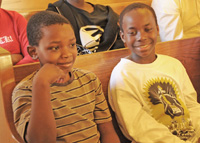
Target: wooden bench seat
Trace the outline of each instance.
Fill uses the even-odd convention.
[[[27,64],[24,65],[12,66],[11,58],[10,53],[0,47],[0,76],[2,95],[3,100],[0,104],[4,104],[5,114],[5,118],[7,119],[11,130],[14,136],[19,139],[16,131],[14,125],[13,120],[11,98],[12,89],[14,88],[15,84],[28,75],[40,67],[39,63]],[[200,80],[200,37],[196,38],[172,41],[159,43],[156,46],[156,52],[160,54],[165,54],[174,57],[178,59],[182,62],[185,67],[198,94],[198,97],[200,97],[200,88],[199,84]],[[85,55],[78,56],[74,66],[80,68],[88,70],[94,72],[98,76],[101,81],[103,86],[103,90],[106,98],[107,99],[108,84],[111,72],[113,68],[120,60],[120,58],[125,57],[130,54],[130,51],[126,48],[122,49],[105,52],[101,52],[93,54]],[[115,119],[113,111],[112,113],[113,117],[113,121],[115,128],[121,139],[122,143],[128,143],[128,142],[121,133],[121,132]],[[8,126],[4,126],[4,128],[8,128]],[[0,130],[4,130],[1,126]],[[4,116],[4,114],[0,116]],[[0,140],[1,143],[1,137]]]

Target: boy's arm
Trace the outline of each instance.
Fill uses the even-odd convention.
[[[19,61],[23,59],[23,56],[20,54],[11,54],[12,61],[13,65],[17,64]]]
[[[50,85],[52,83],[56,81],[61,74],[62,76],[62,71],[57,67],[55,65],[49,64],[45,64],[38,72],[35,76],[33,80],[32,95],[32,100],[31,111],[30,120],[28,124],[27,131],[26,135],[25,136],[26,140],[30,143],[34,142],[35,143],[44,142],[55,143],[57,134],[56,129],[56,124],[51,104]]]
[[[29,63],[36,62],[36,60],[33,60],[29,55],[27,51],[27,47],[29,43],[28,42],[27,35],[26,31],[27,21],[23,16],[18,13],[16,13],[16,18],[15,16],[16,20],[15,18],[16,25],[15,29],[17,37],[19,41],[18,41],[20,44],[20,48],[21,54],[20,52],[21,57],[20,57],[16,55],[12,55],[15,59],[18,58],[16,63],[14,64],[24,64]]]
[[[112,122],[113,121],[109,121],[109,122],[97,124],[99,132],[100,132],[101,140],[102,143],[120,143],[119,137],[118,136],[114,129]]]
[[[189,111],[190,117],[192,121],[192,123],[196,131],[195,141],[199,139],[199,142],[197,143],[200,143],[200,113],[200,105],[197,101],[197,93],[194,88],[192,83],[188,75],[186,70],[182,64],[178,70],[183,72],[179,72],[180,78],[182,79],[181,84],[182,82],[181,86],[184,99],[187,107]]]
[[[95,104],[94,115],[94,121],[96,122],[98,130],[100,133],[100,139],[102,143],[120,143],[119,137],[118,136],[114,129],[112,122],[112,120],[109,108],[107,102],[103,93],[102,86],[100,80],[96,76],[95,74],[96,81],[95,79],[94,85],[96,88],[95,92],[96,94]]]

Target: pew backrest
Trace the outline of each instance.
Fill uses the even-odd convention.
[[[58,0],[7,0],[2,2],[2,8],[10,10],[13,10],[18,12],[24,16],[27,20],[34,14],[40,11],[47,9],[49,3],[53,3]],[[141,2],[146,4],[151,5],[152,0],[116,0],[87,0],[85,1],[90,2],[94,4],[98,4],[107,5],[111,6],[116,13],[120,14],[121,11],[128,5],[134,2]]]
[[[198,97],[200,97],[200,85],[199,87],[200,79],[200,37],[195,37],[197,38],[184,39],[165,42],[160,42],[156,44],[156,53],[167,55],[175,58],[181,61],[185,68],[191,80],[196,91],[197,91]],[[125,49],[115,50],[111,51],[103,52],[87,55],[78,56],[76,61],[74,67],[77,67],[91,71],[92,71],[99,77],[102,82],[105,95],[107,95],[107,91],[108,79],[112,70],[115,65],[119,62],[120,58],[130,54],[130,52],[126,47]],[[39,68],[39,63],[33,63],[29,64],[16,66],[14,66],[14,70],[16,83],[17,83],[32,72],[33,71]]]
[[[46,9],[49,3],[53,3],[58,0],[3,0],[2,3],[1,7],[5,9],[12,10],[20,12],[23,12],[38,11]],[[100,4],[107,5],[119,3],[128,2],[132,3],[135,2],[140,2],[145,3],[149,5],[151,5],[152,0],[85,0],[86,2],[90,2],[94,4]]]

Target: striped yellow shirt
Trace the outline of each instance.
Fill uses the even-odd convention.
[[[78,69],[73,69],[71,74],[73,78],[70,82],[65,85],[58,85],[52,84],[50,92],[51,92],[51,102],[54,113],[57,129],[57,141],[72,143],[74,142],[79,143],[100,143],[100,135],[97,129],[97,124],[106,122],[111,121],[111,116],[109,111],[108,106],[103,93],[101,84],[99,80],[94,73]],[[32,80],[35,74],[35,72],[27,77],[16,86],[13,92],[12,101],[13,103],[14,119],[16,127],[21,136],[24,138],[24,134],[28,123],[30,118],[31,105],[32,93]]]

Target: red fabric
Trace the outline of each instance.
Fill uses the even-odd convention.
[[[34,62],[36,62],[39,60],[33,60],[29,55],[27,51],[28,42],[27,37],[26,30],[27,22],[25,18],[17,12],[13,11],[3,10],[5,9],[0,8],[0,47],[1,47],[7,50],[12,54],[21,54],[25,57],[22,60],[17,63],[18,64],[22,64]]]

